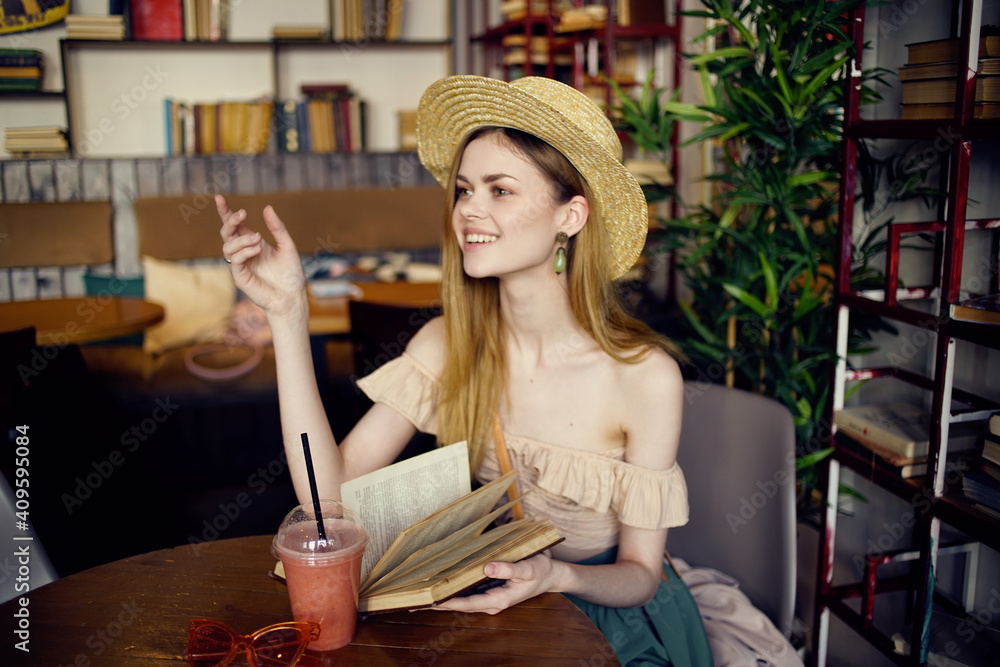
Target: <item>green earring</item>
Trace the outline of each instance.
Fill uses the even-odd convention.
[[[567,263],[565,245],[568,239],[566,232],[561,231],[556,234],[556,240],[560,245],[556,252],[554,262],[554,268],[556,275],[561,274],[565,271]]]

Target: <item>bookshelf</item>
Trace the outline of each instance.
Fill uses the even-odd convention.
[[[833,398],[829,424],[845,403],[845,393],[863,379],[921,398],[931,411],[929,474],[906,480],[875,464],[863,447],[844,444],[842,432],[833,438],[834,453],[826,467],[826,501],[821,523],[811,663],[825,666],[831,639],[831,619],[835,617],[884,656],[885,664],[924,665],[930,660],[926,646],[933,617],[941,605],[963,615],[975,611],[976,575],[991,570],[979,563],[1000,551],[1000,521],[976,509],[961,494],[961,476],[948,471],[944,463],[959,422],[980,420],[1000,408],[997,386],[974,369],[996,363],[1000,342],[998,326],[952,320],[948,309],[975,285],[981,290],[999,292],[1000,206],[988,191],[989,173],[1000,136],[1000,120],[974,117],[974,93],[977,81],[977,47],[981,26],[997,22],[999,16],[985,15],[983,0],[928,3],[926,15],[891,24],[876,6],[853,9],[849,23],[857,54],[847,69],[860,74],[849,82],[844,111],[837,273],[835,291],[838,364],[831,382]],[[850,281],[855,225],[861,223],[856,197],[859,145],[862,140],[907,140],[935,147],[931,153],[944,195],[943,204],[919,215],[903,205],[886,228],[885,283],[879,291],[853,290]],[[860,73],[864,42],[874,40],[873,49],[902,67],[906,62],[904,43],[959,36],[953,116],[933,119],[900,120],[900,84],[883,93],[886,101],[871,118],[862,118]],[[864,545],[838,543],[839,488],[844,470],[872,488],[902,502],[910,525],[885,539],[873,555]],[[879,315],[897,326],[899,349],[914,348],[911,359],[893,358],[881,363],[878,354],[861,355],[848,366],[848,318],[867,314]],[[898,279],[907,272],[905,248],[909,239],[925,243],[926,284],[900,289]],[[943,594],[950,581],[938,582],[945,560],[962,553],[966,582],[961,601],[956,605]],[[865,561],[860,581],[833,584],[837,556],[847,552]],[[925,647],[905,655],[895,650],[901,636],[912,647]],[[907,361],[927,357],[924,369],[914,370]],[[886,630],[886,618],[909,621]],[[882,565],[894,571],[895,576],[879,576]],[[890,602],[904,608],[883,613]],[[946,21],[933,17],[932,11],[944,11]],[[875,386],[864,397],[880,396]],[[928,28],[945,34],[926,35]]]
[[[451,2],[447,0],[403,4],[402,38],[392,41],[371,39],[334,41],[276,40],[270,37],[272,26],[287,23],[329,25],[330,3],[326,0],[302,0],[293,18],[264,0],[245,0],[232,8],[228,41],[112,41],[68,39],[62,23],[33,33],[33,44],[47,55],[46,97],[10,99],[22,110],[0,112],[0,127],[33,125],[33,115],[39,111],[46,116],[45,124],[61,124],[68,128],[74,148],[80,138],[89,138],[73,156],[99,158],[165,156],[166,148],[165,97],[192,102],[247,101],[261,98],[284,99],[301,98],[297,88],[303,83],[347,83],[367,105],[368,151],[398,151],[398,110],[415,108],[423,90],[435,80],[452,72]]]
[[[468,16],[471,41],[475,48],[470,51],[468,71],[507,80],[529,74],[558,79],[589,94],[600,104],[610,104],[613,94],[603,77],[613,78],[626,89],[642,83],[644,70],[654,67],[675,86],[681,77],[680,62],[673,51],[681,41],[681,29],[678,15],[682,3],[678,0],[631,0],[631,5],[649,7],[656,5],[656,22],[643,21],[638,13],[624,26],[620,0],[603,0],[571,3],[578,10],[583,7],[597,8],[606,19],[593,21],[589,27],[563,31],[564,19],[555,0],[525,0],[532,10],[503,14],[488,0],[480,0]],[[531,47],[526,41],[525,36],[532,36]]]

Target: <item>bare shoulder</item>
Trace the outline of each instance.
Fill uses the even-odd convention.
[[[445,333],[444,318],[439,316],[430,320],[419,329],[407,345],[406,352],[413,357],[426,368],[439,377],[444,367],[445,359]]]
[[[666,469],[672,465],[676,458],[683,408],[683,378],[679,365],[675,359],[660,348],[650,351],[639,363],[622,365],[621,388],[622,408],[626,418],[624,425],[627,436],[627,458],[630,462],[656,469]]]
[[[624,392],[628,394],[629,401],[650,402],[661,405],[664,400],[675,400],[683,395],[683,379],[679,365],[676,360],[660,348],[651,349],[638,363],[620,364],[621,378]]]

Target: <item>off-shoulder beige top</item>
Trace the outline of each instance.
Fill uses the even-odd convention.
[[[565,540],[561,546],[573,552],[595,554],[617,545],[621,524],[650,530],[684,525],[688,519],[687,489],[683,473],[677,464],[664,471],[647,469],[624,461],[625,448],[598,453],[582,451],[537,441],[504,432],[512,466],[519,471],[517,484],[520,493],[532,490],[523,500],[525,515],[543,515],[551,519]],[[413,357],[405,353],[358,381],[358,385],[373,401],[385,403],[410,420],[419,431],[435,434],[438,379]],[[501,475],[495,449],[490,448],[475,476],[483,484]]]

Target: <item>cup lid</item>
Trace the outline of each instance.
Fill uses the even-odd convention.
[[[317,521],[313,503],[305,503],[294,508],[281,523],[272,542],[272,552],[276,557],[307,558],[328,558],[354,555],[359,550],[364,550],[368,542],[368,535],[356,514],[339,502],[332,500],[320,500],[320,507],[326,540],[320,539]]]

